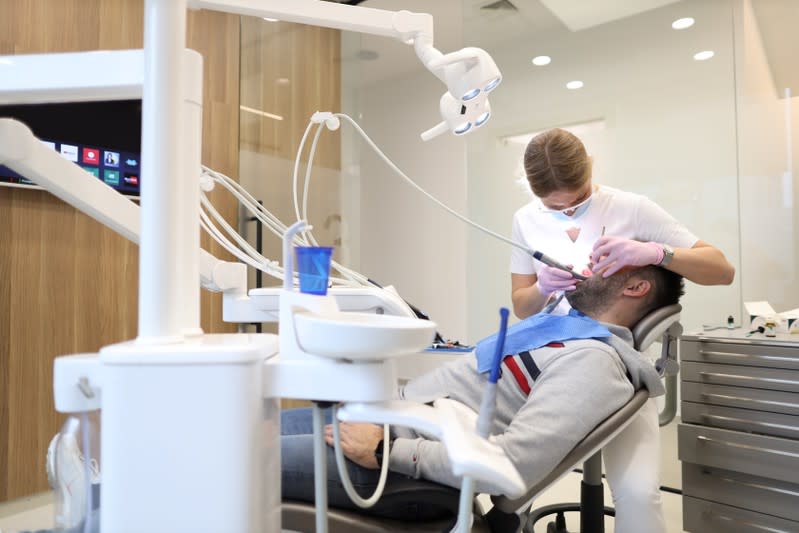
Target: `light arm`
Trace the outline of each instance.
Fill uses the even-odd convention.
[[[490,107],[487,96],[500,82],[502,78],[498,68],[489,54],[480,48],[466,48],[444,55],[433,46],[433,20],[431,15],[406,11],[392,11],[313,0],[188,0],[188,7],[198,9],[207,9],[250,16],[274,17],[287,22],[299,23],[395,38],[412,45],[417,56],[425,67],[445,84],[448,89],[441,98],[439,108],[443,121],[421,134],[421,138],[425,141],[451,130],[456,136],[464,134],[483,125],[490,116]]]
[[[140,207],[129,199],[84,170],[41,143],[24,123],[11,119],[0,119],[0,164],[4,165],[44,188],[59,198],[136,244],[140,242]],[[222,261],[201,248],[200,255],[200,273],[202,286],[208,290],[221,291],[236,289],[246,291],[246,270],[242,270],[240,264]]]
[[[313,0],[215,0],[188,0],[189,8],[214,10],[248,16],[273,17],[284,21],[390,37],[407,42],[422,34],[433,41],[433,20],[431,15],[423,13],[414,13],[407,11],[392,11]]]

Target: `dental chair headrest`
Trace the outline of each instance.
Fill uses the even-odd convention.
[[[632,330],[635,350],[644,351],[654,342],[660,339],[665,332],[675,323],[679,321],[682,308],[680,304],[674,304],[654,310],[644,317],[636,324]]]

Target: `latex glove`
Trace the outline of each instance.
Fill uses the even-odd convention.
[[[593,272],[598,272],[604,270],[603,277],[608,277],[627,266],[643,266],[653,264],[659,264],[663,258],[663,247],[656,242],[643,242],[612,236],[603,236],[598,239],[594,245],[591,255],[592,267]]]
[[[544,265],[537,271],[537,281],[539,291],[545,296],[550,296],[553,292],[575,290],[577,281],[571,273],[551,266]],[[571,269],[573,265],[566,265]]]

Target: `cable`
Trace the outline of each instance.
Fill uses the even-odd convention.
[[[386,423],[383,428],[383,445],[384,449],[380,475],[377,486],[372,495],[368,498],[362,498],[357,492],[350,479],[342,449],[340,443],[340,430],[337,415],[338,406],[334,404],[332,407],[332,421],[334,441],[334,447],[336,462],[342,484],[347,494],[356,505],[362,508],[368,508],[373,506],[381,497],[386,483],[388,472],[389,457],[390,453],[389,444],[390,438],[389,427]]]
[[[201,204],[207,213],[201,211],[201,226],[217,242],[225,249],[241,261],[263,272],[280,280],[284,279],[285,272],[276,261],[270,260],[259,253],[233,228],[226,221],[218,212],[205,194],[201,192]],[[273,233],[281,239],[287,227],[260,204],[242,187],[229,177],[205,167],[206,174],[230,192],[255,218],[269,229]],[[343,275],[345,279],[331,276],[330,280],[333,284],[348,286],[362,286],[371,285],[366,277],[337,263],[333,262],[336,271]],[[231,242],[213,222],[211,218],[217,221],[222,228],[236,243]],[[299,245],[308,245],[308,241],[297,235],[294,240]]]
[[[89,416],[87,412],[81,412],[81,434],[83,447],[84,461],[83,459],[85,482],[85,502],[86,512],[83,527],[83,532],[88,533],[92,532],[93,485],[92,487],[92,473],[90,464],[91,458],[91,451],[89,431]]]
[[[293,195],[295,214],[297,220],[301,220],[299,204],[298,205],[297,190],[299,166],[304,145],[308,135],[314,124],[314,123],[310,121],[302,137],[297,151],[293,173],[293,183],[294,197]],[[313,162],[308,161],[309,167]],[[317,128],[321,128],[320,124]]]
[[[473,227],[499,240],[524,251],[536,259],[550,266],[564,270],[570,273],[579,279],[586,279],[586,277],[572,271],[565,266],[540,252],[527,247],[489,229],[467,218],[440,201],[417,184],[392,162],[380,149],[354,120],[346,114],[338,113],[333,113],[334,116],[344,118],[351,124],[367,143],[394,172],[402,178],[412,187],[425,196],[434,203],[455,217]]]

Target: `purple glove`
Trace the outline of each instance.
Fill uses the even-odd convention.
[[[626,266],[643,266],[653,264],[659,264],[663,259],[664,251],[662,246],[654,242],[643,242],[611,236],[603,236],[598,239],[594,245],[591,257],[593,264],[592,269],[594,273],[606,269],[602,276],[607,278]]]
[[[560,269],[544,265],[537,271],[537,282],[539,291],[545,296],[549,296],[553,293],[559,291],[575,290],[577,281],[570,273]],[[570,269],[573,267],[568,265]]]

